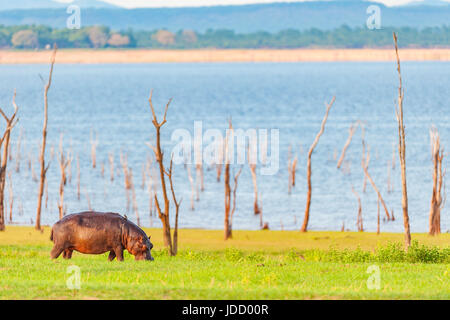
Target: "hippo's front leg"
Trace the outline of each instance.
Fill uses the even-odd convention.
[[[123,252],[123,248],[121,247],[119,247],[114,250],[115,256],[116,256],[118,261],[124,261]]]
[[[108,261],[113,261],[116,257],[116,255],[114,251],[110,251],[108,258]]]
[[[65,249],[63,253],[63,258],[66,259],[71,259],[72,257],[73,250],[67,249]]]

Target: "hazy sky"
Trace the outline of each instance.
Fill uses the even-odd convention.
[[[194,6],[228,5],[258,3],[287,2],[315,1],[313,0],[102,0],[105,2],[128,8],[143,7],[171,7]],[[401,5],[409,2],[413,2],[413,0],[371,0],[374,2],[379,2],[389,6]],[[70,2],[74,0],[55,0],[61,2]],[[450,0],[444,0],[442,1],[450,2]],[[424,0],[414,0],[419,2]]]

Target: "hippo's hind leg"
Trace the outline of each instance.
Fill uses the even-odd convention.
[[[51,259],[57,259],[59,256],[64,250],[64,248],[59,246],[55,244],[55,245],[51,251],[50,255]]]
[[[115,255],[116,256],[118,261],[124,261],[123,253],[123,249],[121,246],[120,248],[116,248],[114,251]]]
[[[108,261],[113,261],[116,257],[116,255],[114,251],[110,251],[108,258]]]
[[[71,259],[72,257],[73,250],[69,249],[65,249],[63,253],[63,258],[66,259]]]

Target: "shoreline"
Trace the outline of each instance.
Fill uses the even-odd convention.
[[[202,63],[265,62],[378,62],[395,61],[395,51],[391,49],[203,49],[181,50],[159,50],[138,49],[134,50],[108,49],[101,50],[89,49],[59,49],[56,58],[56,63],[65,64],[103,64],[116,63],[120,64],[155,63]],[[47,64],[50,60],[51,50],[34,51],[0,50],[0,64]],[[442,49],[414,49],[406,48],[399,51],[401,61],[450,61],[450,48]]]

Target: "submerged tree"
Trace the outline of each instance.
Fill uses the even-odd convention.
[[[230,181],[230,173],[229,142],[230,134],[233,138],[233,129],[231,119],[229,122],[229,129],[227,132],[226,139],[224,145],[224,158],[225,156],[224,174],[225,203],[224,231],[224,239],[226,240],[232,238],[232,222],[234,214],[236,207],[236,195],[238,180],[242,170],[242,166],[234,178],[234,184],[233,191],[231,190]],[[233,197],[233,201],[231,200]]]
[[[431,205],[429,219],[429,234],[432,235],[441,234],[440,221],[440,213],[445,201],[443,201],[442,192],[442,188],[444,185],[444,180],[445,172],[442,168],[442,161],[444,157],[443,151],[440,145],[440,138],[437,129],[433,127],[430,131],[431,145],[433,165],[433,189],[431,201]]]
[[[302,232],[306,232],[308,227],[310,207],[311,203],[312,190],[311,177],[311,157],[313,152],[319,141],[319,140],[325,129],[325,125],[328,117],[329,112],[335,100],[334,96],[331,101],[326,108],[326,112],[321,125],[321,128],[316,137],[308,152],[307,169],[307,181],[308,187],[306,205],[304,220],[302,226],[300,230]]]
[[[4,195],[6,180],[6,175],[7,165],[9,157],[8,153],[9,149],[10,136],[12,128],[14,127],[18,120],[16,117],[18,109],[15,99],[16,95],[14,91],[13,100],[14,112],[12,116],[10,117],[7,116],[1,108],[0,112],[6,122],[6,127],[0,141],[0,161],[1,165],[0,170],[0,231],[5,230],[5,206]]]
[[[55,60],[57,49],[57,47],[55,43],[51,59],[51,63],[48,81],[45,85],[44,90],[44,120],[43,124],[42,137],[41,150],[39,159],[41,168],[40,177],[39,187],[38,192],[38,199],[36,219],[35,228],[40,231],[41,227],[41,214],[42,200],[46,175],[48,168],[45,164],[45,151],[47,135],[48,109],[48,92],[51,86],[52,81],[52,77]]]
[[[399,143],[398,147],[400,164],[401,169],[402,189],[402,204],[403,216],[405,235],[405,246],[407,250],[410,246],[411,242],[410,227],[408,211],[407,183],[406,178],[406,166],[405,145],[406,143],[405,138],[405,134],[403,114],[403,107],[404,91],[402,87],[402,81],[400,64],[400,60],[398,51],[397,36],[394,31],[393,36],[394,42],[397,61],[397,68],[399,81],[398,96],[398,108],[396,108],[396,114],[398,125],[398,129]]]

